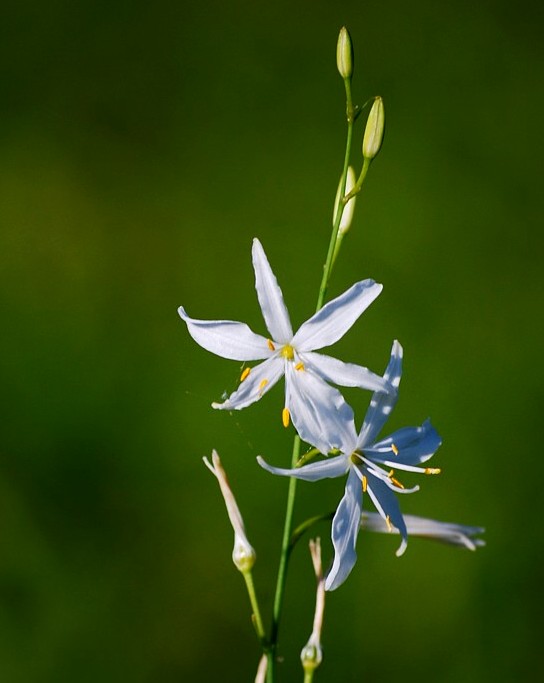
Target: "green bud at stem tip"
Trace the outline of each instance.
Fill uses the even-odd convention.
[[[337,45],[337,67],[340,74],[343,79],[350,79],[353,72],[353,51],[351,39],[349,32],[345,27],[342,27],[339,33]]]
[[[368,117],[364,135],[362,150],[364,157],[370,160],[374,159],[380,150],[382,144],[384,133],[385,118],[383,100],[378,95],[375,99]]]

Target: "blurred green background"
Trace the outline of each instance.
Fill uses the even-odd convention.
[[[544,474],[540,447],[542,398],[541,311],[542,24],[540,3],[487,0],[328,2],[120,2],[51,0],[48,4],[24,0],[3,8],[0,72],[0,256],[2,435],[0,446],[0,679],[9,683],[252,681],[259,656],[243,584],[231,563],[232,535],[216,483],[200,462],[215,446],[222,456],[259,557],[254,574],[267,619],[270,613],[287,482],[261,472],[254,460],[259,452],[276,465],[288,463],[293,432],[281,429],[282,391],[278,388],[259,404],[234,415],[212,411],[209,404],[236,385],[240,366],[202,351],[190,338],[175,309],[182,303],[195,317],[240,319],[265,332],[252,283],[251,238],[261,238],[297,326],[314,309],[345,138],[343,87],[335,66],[336,32],[346,23],[356,50],[354,97],[360,103],[376,93],[385,99],[387,131],[384,147],[369,176],[331,286],[331,297],[366,276],[385,283],[383,295],[334,349],[334,355],[382,371],[394,337],[405,345],[405,366],[401,399],[389,425],[393,429],[431,417],[445,441],[433,463],[443,468],[443,476],[426,479],[419,494],[402,498],[404,512],[487,527],[487,547],[474,554],[413,539],[404,558],[395,558],[396,538],[360,536],[358,565],[345,585],[328,597],[324,641],[325,657],[317,681],[526,681],[535,681],[541,624],[538,602],[542,564],[542,533],[536,504]],[[311,631],[314,581],[305,541],[293,555],[281,644],[281,681],[302,680],[298,656]],[[343,482],[300,485],[296,520],[331,509],[342,495]],[[347,393],[361,415],[368,396]],[[321,526],[327,559],[331,556],[327,525]]]

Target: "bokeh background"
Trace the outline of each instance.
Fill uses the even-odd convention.
[[[255,578],[266,618],[270,614],[287,483],[260,470],[254,460],[259,452],[276,465],[288,463],[293,433],[280,427],[281,389],[248,410],[231,415],[212,411],[209,404],[236,385],[240,365],[211,356],[193,343],[175,310],[182,303],[195,317],[240,319],[264,333],[253,285],[250,251],[252,237],[260,237],[280,282],[295,325],[309,317],[315,302],[344,145],[343,88],[334,63],[337,32],[344,23],[350,28],[357,54],[353,96],[360,103],[378,93],[386,100],[387,134],[381,154],[372,167],[331,286],[331,296],[366,276],[384,283],[384,293],[334,350],[336,356],[382,371],[394,337],[406,348],[403,387],[390,429],[432,418],[445,441],[434,461],[444,474],[423,480],[420,493],[402,499],[405,512],[487,527],[487,546],[476,554],[413,539],[404,558],[395,558],[396,538],[361,535],[358,565],[346,584],[328,597],[321,681],[533,682],[538,676],[542,616],[537,605],[542,567],[541,496],[542,322],[542,28],[540,3],[499,0],[242,2],[22,0],[2,9],[0,146],[0,367],[3,402],[0,450],[0,678],[8,683],[252,681],[259,655],[242,580],[231,564],[232,535],[217,485],[200,460],[216,446],[223,458],[258,555]],[[315,584],[305,539],[293,556],[281,642],[280,682],[302,680],[298,654],[310,631]],[[296,520],[332,509],[342,494],[342,481],[300,485]],[[359,416],[369,397],[351,392]],[[317,528],[330,558],[327,524]],[[360,165],[358,140],[352,160]]]

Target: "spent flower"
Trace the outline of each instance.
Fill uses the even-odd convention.
[[[238,570],[244,573],[251,570],[256,560],[256,555],[255,551],[249,542],[246,535],[244,523],[233,493],[228,482],[227,476],[216,451],[212,451],[212,464],[205,456],[203,459],[204,463],[212,473],[216,476],[226,505],[228,516],[234,531],[234,545],[232,555],[233,561]]]

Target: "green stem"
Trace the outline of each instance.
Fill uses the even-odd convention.
[[[275,677],[275,663],[277,650],[279,627],[281,617],[286,578],[290,554],[292,547],[291,540],[293,517],[297,483],[297,479],[291,476],[289,484],[280,560],[275,594],[271,634],[267,654],[268,658],[267,683],[274,683]],[[316,306],[316,312],[322,308],[326,295],[333,264],[333,259],[339,226],[345,206],[345,202],[339,202],[334,222],[326,260],[323,270],[323,274]],[[347,135],[340,191],[342,198],[345,194],[346,182],[352,143],[353,127],[356,115],[352,100],[350,80],[345,78],[344,82],[346,94]],[[299,460],[301,443],[300,437],[296,435],[294,439],[291,463],[293,469]]]
[[[304,679],[303,683],[312,683],[313,679],[314,670],[312,669],[310,670],[306,670],[304,674]]]
[[[252,609],[252,620],[258,637],[263,647],[267,648],[267,642],[266,635],[255,590],[252,573],[251,570],[242,572],[244,578]]]

